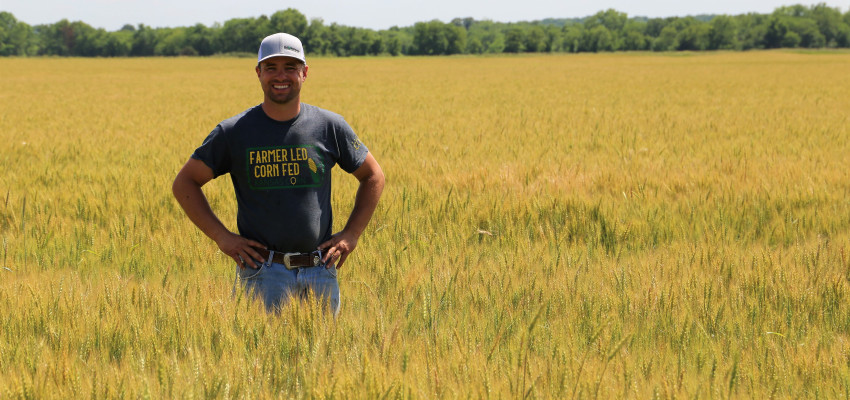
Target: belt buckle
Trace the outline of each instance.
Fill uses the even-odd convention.
[[[321,261],[321,251],[315,251],[311,253],[300,253],[298,252],[284,253],[283,258],[283,262],[284,266],[288,269],[296,269],[300,267],[291,265],[291,256],[301,256],[307,254],[312,256],[312,266],[318,266]]]
[[[292,270],[290,269],[295,269],[299,267],[293,266],[291,265],[290,258],[292,256],[296,256],[301,254],[299,253],[285,253],[283,256],[283,262],[286,268]]]

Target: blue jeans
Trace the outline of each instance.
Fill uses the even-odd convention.
[[[237,274],[246,293],[250,296],[261,297],[268,312],[279,312],[282,307],[287,304],[290,298],[302,300],[308,299],[311,292],[322,304],[324,309],[331,312],[336,316],[340,307],[340,295],[336,267],[325,268],[324,263],[314,267],[301,267],[294,269],[287,269],[285,265],[268,261],[256,269],[248,267],[243,268],[237,267]]]

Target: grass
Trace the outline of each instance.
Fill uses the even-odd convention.
[[[217,122],[261,101],[252,63],[242,59],[0,59],[0,237],[0,398],[132,398],[151,397],[256,398],[299,397],[344,398],[619,398],[840,397],[850,392],[850,314],[847,301],[850,278],[850,188],[845,159],[850,150],[848,54],[749,52],[672,57],[616,54],[509,57],[311,59],[304,100],[344,115],[378,159],[388,178],[384,197],[356,252],[341,272],[342,311],[335,322],[312,306],[288,308],[279,316],[267,315],[260,305],[233,293],[233,266],[182,214],[168,189],[176,172]],[[229,226],[235,226],[235,204],[227,177],[205,187],[213,207]],[[341,225],[351,206],[355,181],[341,173],[335,177],[336,224]]]

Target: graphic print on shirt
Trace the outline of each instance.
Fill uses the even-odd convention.
[[[247,149],[246,157],[248,169],[249,186],[253,189],[282,189],[304,187],[318,187],[324,183],[325,175],[325,164],[316,146],[308,145],[297,145],[293,146],[287,146],[252,148]]]

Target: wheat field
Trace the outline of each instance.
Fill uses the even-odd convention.
[[[388,182],[381,202],[357,249],[340,273],[342,308],[335,321],[309,302],[269,316],[260,305],[234,291],[234,266],[183,214],[169,190],[175,174],[216,123],[262,101],[251,58],[108,59],[0,58],[0,230],[0,399],[97,398],[829,398],[850,397],[850,95],[850,52],[748,52],[744,53],[624,54],[433,58],[308,58],[310,68],[302,100],[343,114],[383,167]],[[214,210],[235,230],[235,203],[227,176],[204,187]],[[341,228],[352,204],[356,180],[340,172],[334,176],[335,223]]]

